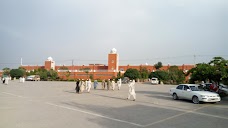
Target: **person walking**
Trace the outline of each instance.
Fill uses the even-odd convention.
[[[107,90],[111,89],[110,88],[111,83],[110,79],[108,79],[107,84]]]
[[[84,91],[85,87],[85,83],[83,79],[82,80],[80,86],[80,93],[82,93]]]
[[[2,81],[4,85],[5,83],[5,78],[3,76]]]
[[[91,80],[90,78],[87,83],[88,88],[87,86],[87,92],[89,93],[92,85]]]
[[[5,84],[8,85],[9,81],[9,79],[11,78],[7,77],[5,79]]]
[[[120,90],[121,86],[121,78],[119,78],[117,82],[118,90]]]
[[[79,88],[80,79],[76,81],[76,89],[75,87],[76,93],[79,93],[80,87]]]
[[[96,89],[98,84],[97,80],[94,80],[94,89]]]
[[[137,100],[136,99],[135,86],[135,80],[134,79],[130,81],[128,85],[129,87],[128,98],[126,99],[130,99],[131,96],[133,96],[133,101]]]
[[[102,88],[104,91],[105,87],[105,79],[103,79],[102,82]]]
[[[114,92],[115,88],[115,80],[113,78],[112,83],[112,89]]]
[[[85,82],[85,90],[88,90],[88,78]]]

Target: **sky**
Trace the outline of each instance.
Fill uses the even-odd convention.
[[[165,64],[176,65],[202,63],[207,63],[218,55],[228,60],[228,0],[0,0],[0,69],[7,67],[12,69],[20,66],[22,57],[23,65],[44,65],[44,61],[49,57],[53,58],[57,65],[86,65],[94,63],[104,64],[108,64],[108,55],[112,48],[116,48],[119,55],[119,65],[135,65],[146,64],[153,65],[159,61]]]

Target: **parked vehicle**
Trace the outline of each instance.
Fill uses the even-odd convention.
[[[222,93],[226,95],[228,95],[228,86],[223,84],[220,84],[219,87],[219,94],[223,94]]]
[[[203,90],[207,91],[216,92],[220,94],[223,94],[228,95],[228,86],[223,84],[219,84],[219,86],[216,85],[216,86],[211,83],[207,83],[203,84],[200,84],[200,86]]]
[[[40,76],[38,75],[31,75],[26,77],[26,81],[40,81]]]
[[[181,84],[179,85],[175,88],[171,88],[170,90],[170,94],[171,94],[174,100],[182,99],[193,100],[191,101],[195,104],[199,104],[201,102],[210,102],[215,103],[221,101],[221,99],[219,95],[220,94],[214,93],[216,92],[203,91],[198,89],[198,85],[194,84]]]
[[[151,78],[151,84],[156,84],[154,85],[159,84],[159,82],[158,78],[153,78],[155,77]]]
[[[128,83],[130,79],[128,77],[124,77],[122,80],[123,85],[124,84],[127,84]]]

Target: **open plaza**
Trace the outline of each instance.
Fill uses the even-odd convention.
[[[24,83],[20,83],[19,80],[11,80],[8,85],[0,83],[0,127],[3,128],[184,128],[225,128],[228,124],[228,99],[223,97],[222,101],[215,104],[208,103],[198,104],[194,104],[190,101],[182,100],[173,100],[169,93],[169,89],[177,85],[152,85],[148,83],[135,83],[136,93],[136,101],[126,99],[128,94],[128,84],[123,84],[120,90],[101,90],[101,83],[99,83],[97,90],[91,89],[90,93],[84,92],[80,94],[75,93],[75,82],[42,81],[27,81]]]

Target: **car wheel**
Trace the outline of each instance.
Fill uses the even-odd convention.
[[[178,97],[176,93],[173,94],[173,99],[176,100],[178,100]]]
[[[197,96],[193,96],[192,101],[194,104],[199,104],[199,98]]]

